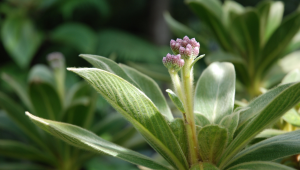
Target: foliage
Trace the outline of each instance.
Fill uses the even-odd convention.
[[[182,110],[179,103],[182,102],[184,111],[181,118],[174,119],[172,114],[159,88],[153,80],[133,69],[123,65],[119,65],[112,61],[103,57],[91,55],[80,55],[97,68],[71,68],[67,69],[82,77],[94,88],[141,133],[145,139],[169,164],[163,164],[138,153],[105,140],[91,132],[77,126],[46,119],[33,115],[28,112],[25,113],[36,125],[55,136],[75,146],[100,153],[104,153],[150,169],[176,169],[183,170],[188,169],[195,170],[202,169],[207,170],[211,169],[218,170],[253,169],[294,169],[271,161],[298,153],[300,153],[299,136],[300,131],[296,131],[277,136],[256,144],[244,149],[254,137],[277,121],[287,111],[294,107],[300,100],[300,82],[284,84],[273,89],[253,100],[248,106],[234,109],[235,79],[235,72],[234,67],[231,63],[223,62],[212,63],[201,75],[194,91],[193,82],[193,61],[197,60],[196,56],[185,49],[196,50],[196,46],[189,47],[185,42],[193,42],[186,37],[182,40],[178,40],[180,47],[180,54],[184,59],[184,65],[181,70],[181,78],[170,66],[168,70],[172,78],[175,92],[171,93],[176,105]],[[168,55],[165,61],[177,60],[177,57]],[[286,145],[293,142],[292,146]]]
[[[234,64],[237,71],[237,78],[242,84],[249,95],[250,99],[255,97],[261,93],[260,87],[269,88],[280,82],[284,75],[296,68],[300,68],[299,61],[299,51],[293,52],[300,48],[299,38],[300,18],[300,10],[296,11],[283,19],[284,6],[282,2],[278,1],[264,1],[260,3],[254,8],[242,6],[235,1],[227,0],[222,5],[220,0],[186,0],[187,4],[196,15],[212,30],[213,34],[221,49],[208,54],[206,61],[208,64],[217,61],[228,61]],[[195,32],[189,29],[169,16],[165,16],[167,22],[172,31],[179,36],[183,34],[189,35]],[[176,25],[171,23],[176,22]],[[198,37],[201,35],[194,35]]]
[[[115,132],[124,127],[126,123],[121,117],[114,114],[109,115],[97,123],[93,120],[100,116],[95,114],[96,105],[98,96],[93,89],[83,82],[77,82],[67,89],[65,84],[66,76],[65,64],[64,59],[60,53],[51,53],[48,58],[51,68],[44,65],[35,65],[30,71],[27,84],[25,85],[16,81],[13,77],[7,74],[2,74],[2,79],[14,89],[19,99],[16,101],[0,91],[0,108],[2,109],[0,123],[0,130],[11,135],[5,136],[1,136],[0,145],[0,154],[9,157],[33,161],[33,164],[28,165],[20,163],[13,165],[8,163],[4,166],[8,168],[19,167],[23,169],[31,169],[36,166],[39,169],[61,169],[66,170],[70,169],[75,170],[81,168],[85,162],[95,156],[95,154],[83,151],[52,138],[32,124],[23,113],[25,108],[30,111],[35,115],[43,118],[70,123],[91,130],[98,135],[103,135],[107,139],[126,146],[131,147],[135,144],[129,145],[125,143],[136,134],[132,127],[128,127],[114,136],[109,135],[110,132]]]

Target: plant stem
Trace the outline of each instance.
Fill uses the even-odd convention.
[[[183,97],[181,89],[181,84],[180,79],[177,73],[178,72],[176,72],[173,70],[169,70],[169,73],[171,77],[173,84],[175,92],[181,101],[183,100]]]
[[[182,75],[181,77],[182,79],[183,89],[182,87],[183,95],[183,102],[186,113],[185,125],[187,132],[188,141],[189,147],[189,157],[190,165],[192,165],[198,163],[199,159],[199,151],[197,138],[196,129],[194,118],[193,105],[194,107],[193,94],[193,77],[192,70],[194,70],[190,67],[192,63],[193,59],[187,59],[189,60],[185,60],[185,64],[181,71]]]

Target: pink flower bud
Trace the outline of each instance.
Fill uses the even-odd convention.
[[[174,54],[181,54],[181,56],[183,59],[196,58],[198,56],[200,47],[199,41],[198,43],[195,38],[190,39],[188,38],[190,37],[186,36],[182,39],[177,38],[175,42],[175,40],[171,40],[170,45],[172,50]]]
[[[193,56],[197,57],[199,54],[199,48],[197,47],[196,46],[193,50]]]
[[[180,54],[176,55],[172,55],[168,53],[165,58],[164,56],[162,60],[162,61],[166,68],[170,69],[168,70],[172,70],[176,72],[177,72],[182,68],[184,64],[184,60],[180,58],[182,57],[181,56]]]

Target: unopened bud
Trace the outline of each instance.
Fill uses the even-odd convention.
[[[186,35],[183,39],[171,40],[170,45],[172,50],[174,54],[180,54],[183,59],[188,59],[193,58],[193,59],[197,57],[199,53],[199,50],[200,46],[199,42],[197,42],[195,38],[189,39],[188,35],[187,37]]]
[[[162,61],[166,68],[170,69],[168,70],[172,70],[176,72],[177,72],[182,68],[184,64],[184,60],[180,58],[182,57],[181,56],[180,54],[176,55],[172,55],[168,53],[165,58],[164,56]]]

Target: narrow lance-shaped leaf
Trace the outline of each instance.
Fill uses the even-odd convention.
[[[230,162],[229,166],[233,166],[242,163],[253,161],[273,161],[282,158],[300,153],[300,132],[299,130],[287,133],[270,138],[258,143],[251,146],[238,153]]]
[[[284,165],[272,162],[255,161],[251,162],[249,162],[237,165],[226,170],[244,170],[248,169],[258,170],[295,170],[295,169]]]
[[[83,54],[79,55],[82,57],[93,65],[94,67],[110,72],[119,76],[126,80],[144,92],[154,103],[158,108],[161,113],[170,120],[172,120],[173,116],[158,86],[152,79],[145,75],[139,72],[124,65],[119,65],[113,61],[104,57],[93,55]],[[153,90],[155,91],[157,92],[153,92]]]
[[[210,122],[218,124],[224,116],[232,114],[234,104],[235,86],[235,73],[233,65],[230,63],[219,63],[217,62],[212,64],[205,70],[204,70],[197,83],[195,93],[195,106],[194,111],[200,113],[210,120]]]
[[[188,167],[187,162],[181,149],[175,137],[165,119],[148,97],[138,89],[128,82],[121,78],[113,74],[106,71],[94,68],[85,68],[81,69],[69,68],[69,70],[74,72],[81,76],[97,90],[107,101],[129,121],[133,124],[133,125],[144,137],[151,146],[158,152],[174,167],[181,169],[185,169]]]
[[[220,163],[220,167],[224,168],[224,165],[228,163],[231,158],[243,148],[260,132],[267,127],[271,125],[277,121],[284,113],[293,107],[300,102],[300,82],[289,85],[291,86],[279,94],[280,95],[273,94],[276,95],[271,102],[266,104],[258,113],[253,119],[249,121],[249,122],[235,138],[232,143],[228,146]]]
[[[168,94],[170,98],[177,108],[177,109],[183,113],[185,113],[185,112],[182,101],[179,99],[179,98],[172,90],[168,89],[166,91]]]
[[[36,125],[40,127],[46,131],[70,144],[74,145],[74,146],[89,150],[100,153],[103,153],[119,158],[135,164],[141,165],[153,169],[170,169],[166,167],[145,156],[138,153],[114,144],[103,139],[91,132],[76,126],[68,124],[49,120],[40,118],[33,115],[27,112],[26,114]]]
[[[144,92],[151,100],[159,110],[168,120],[172,120],[173,118],[172,112],[171,111],[159,87],[155,81],[146,75],[143,74],[132,68],[122,64],[119,64],[120,66],[135,83],[138,84],[140,90]]]
[[[213,163],[217,163],[218,159],[222,154],[227,144],[227,137],[228,139],[227,131],[226,129],[221,127],[217,125],[209,125],[202,128],[201,129],[198,134],[198,139],[199,143],[200,153],[201,156],[204,161],[208,161]]]
[[[188,144],[186,131],[185,126],[183,119],[177,118],[173,120],[170,124],[170,126],[181,148],[187,159],[188,159]]]

